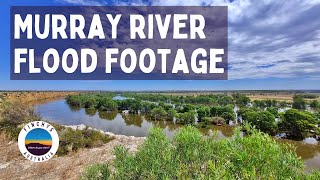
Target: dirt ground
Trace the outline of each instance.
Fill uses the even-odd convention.
[[[119,135],[115,135],[115,139],[104,145],[100,147],[96,148],[88,149],[84,149],[74,154],[62,157],[58,157],[56,156],[49,160],[45,162],[37,163],[26,160],[20,153],[18,147],[17,142],[5,142],[4,138],[0,136],[0,140],[2,141],[0,147],[0,179],[69,179],[79,179],[85,168],[90,165],[97,163],[110,163],[115,157],[113,154],[113,150],[116,145],[122,145],[130,150],[128,152],[135,152],[138,146],[143,142],[145,138],[131,137]]]

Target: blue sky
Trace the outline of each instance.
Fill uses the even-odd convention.
[[[52,138],[50,134],[45,130],[40,128],[36,128],[36,129],[31,130],[27,135],[25,139],[26,140],[52,140]]]
[[[0,65],[0,89],[3,90],[209,90],[282,89],[320,89],[320,22],[318,17],[320,10],[320,0],[311,0],[307,1],[293,0],[288,1],[270,0],[262,0],[258,1],[248,0],[235,0],[231,1],[223,0],[157,0],[153,1],[139,0],[115,0],[113,1],[107,0],[1,0],[0,5],[0,21],[2,25],[0,29],[1,42],[0,43],[1,58]],[[225,5],[229,7],[229,80],[225,81],[127,81],[48,81],[10,81],[10,46],[9,33],[10,35],[9,20],[10,6],[13,5],[47,5],[45,6],[58,5],[176,5],[183,6],[192,5],[197,6],[220,5]]]

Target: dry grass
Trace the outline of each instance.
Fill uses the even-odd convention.
[[[255,100],[264,100],[268,99],[281,101],[285,101],[292,102],[293,98],[294,95],[292,94],[284,95],[286,94],[271,94],[261,95],[255,94],[253,95],[248,95],[248,96],[252,101]]]
[[[10,141],[8,137],[4,132],[0,131],[0,140],[1,144],[0,142],[0,148],[2,146],[6,146]]]
[[[16,142],[10,140],[7,135],[3,132],[0,132],[0,153],[0,162],[8,162],[13,160],[22,159],[24,159],[23,158],[19,150]]]
[[[4,95],[4,99],[8,101],[14,102],[27,103],[32,104],[38,104],[40,100],[44,100],[48,99],[52,101],[52,100],[65,97],[68,95],[77,94],[81,93],[79,92],[6,92],[6,95]]]

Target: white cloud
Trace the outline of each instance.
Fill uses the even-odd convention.
[[[320,5],[320,0],[310,0],[306,1],[296,0],[285,1],[275,0],[237,0],[229,2],[231,0],[163,0],[145,1],[141,0],[125,1],[116,0],[111,2],[116,5],[146,5],[169,6],[228,6],[229,14],[229,63],[232,68],[229,71],[229,79],[236,79],[255,78],[278,77],[304,77],[312,79],[320,77],[320,73],[318,69],[320,65],[320,23],[319,19]],[[60,0],[60,2],[83,5],[103,5],[108,2],[101,0],[97,1],[92,0],[88,1],[82,0]]]
[[[104,4],[99,1],[93,0],[55,0],[62,3],[66,3],[76,5],[91,6],[100,6]]]

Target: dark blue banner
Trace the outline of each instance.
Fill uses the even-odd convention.
[[[11,7],[11,80],[18,80],[154,80],[225,80],[228,76],[228,36],[227,7],[127,7],[123,6],[115,7],[108,6],[100,7],[28,7]]]

